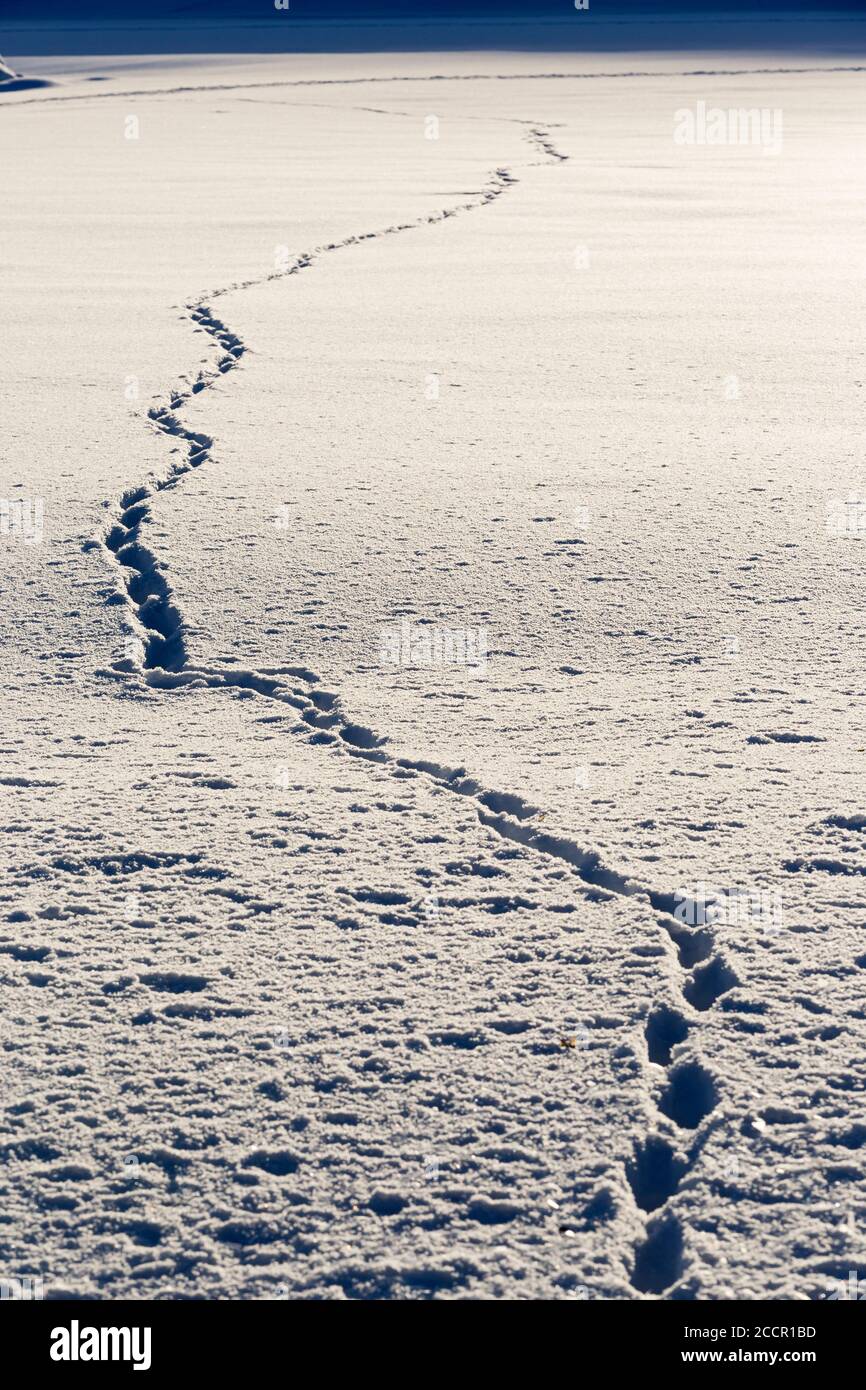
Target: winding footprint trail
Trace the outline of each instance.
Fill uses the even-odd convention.
[[[604,864],[598,852],[532,825],[540,810],[514,794],[485,788],[462,769],[398,756],[384,747],[388,740],[352,720],[343,712],[338,694],[320,688],[320,677],[303,667],[283,667],[258,671],[192,666],[184,637],[183,617],[161,563],[145,541],[152,500],[213,458],[214,439],[186,427],[179,416],[186,402],[237,368],[249,348],[213,311],[211,302],[229,293],[303,272],[329,253],[373,239],[412,230],[480,209],[500,197],[519,180],[506,168],[497,168],[479,196],[442,211],[328,244],[297,256],[287,269],[219,288],[184,306],[187,318],[213,341],[215,359],[192,383],[184,381],[147,414],[151,428],[186,447],[165,472],[125,491],[113,508],[107,532],[87,548],[101,547],[116,577],[138,653],[116,663],[117,669],[139,673],[149,686],[166,690],[191,686],[250,690],[295,709],[300,719],[291,731],[341,754],[367,759],[399,778],[411,770],[440,788],[473,801],[479,822],[499,837],[569,865],[581,881],[604,893],[648,901],[676,950],[680,972],[676,985],[688,1010],[696,1014],[708,1010],[720,996],[740,983],[719,952],[703,905],[645,885]],[[660,1296],[677,1281],[682,1271],[683,1231],[670,1205],[684,1175],[691,1170],[710,1132],[706,1126],[684,1154],[677,1143],[697,1129],[719,1102],[715,1080],[697,1059],[673,1054],[690,1035],[690,1015],[665,1001],[651,1010],[644,1027],[648,1064],[665,1070],[665,1083],[658,1100],[659,1123],[639,1142],[625,1170],[635,1204],[644,1221],[644,1236],[635,1251],[631,1284],[639,1295]],[[558,164],[567,160],[541,125],[526,121],[525,139],[543,156],[542,163]],[[683,917],[700,924],[695,930],[684,924]]]
[[[768,75],[797,75],[837,73],[860,73],[866,71],[863,64],[833,64],[824,66],[763,66],[704,68],[691,68],[673,72],[660,69],[639,69],[597,72],[575,71],[570,72],[434,74],[400,74],[385,76],[372,75],[349,78],[319,78],[279,79],[242,83],[209,83],[175,87],[131,89],[123,92],[93,92],[51,95],[20,99],[15,105],[102,100],[123,97],[147,97],[204,92],[229,92],[258,89],[351,86],[370,84],[497,81],[578,81],[652,79],[672,77],[705,77]],[[41,79],[30,79],[29,85],[38,85]]]

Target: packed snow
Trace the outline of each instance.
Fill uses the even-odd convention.
[[[477,52],[45,57],[3,40],[4,411],[0,517],[4,675],[0,956],[3,1049],[1,1278],[41,1277],[48,1298],[821,1299],[865,1266],[866,864],[862,448],[863,60],[858,29],[838,28],[839,53],[768,48],[705,52]],[[774,117],[735,139],[727,113],[754,108]]]

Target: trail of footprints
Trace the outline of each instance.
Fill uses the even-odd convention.
[[[211,338],[219,352],[214,365],[172,392],[168,402],[147,412],[152,427],[184,447],[165,474],[122,494],[117,517],[101,541],[88,542],[86,549],[103,546],[118,568],[122,589],[115,601],[125,602],[141,655],[117,662],[118,669],[139,670],[149,685],[165,689],[190,684],[247,689],[292,707],[301,720],[292,732],[305,734],[315,743],[338,746],[344,753],[376,762],[401,778],[412,772],[431,780],[437,787],[474,800],[479,821],[498,836],[568,864],[583,881],[611,894],[648,899],[677,949],[680,966],[689,973],[681,987],[684,1002],[702,1012],[739,981],[715,950],[715,939],[706,925],[692,931],[673,916],[678,900],[671,894],[655,891],[604,865],[597,852],[528,824],[539,811],[516,795],[484,789],[461,768],[450,768],[431,761],[398,758],[385,751],[381,737],[344,717],[337,695],[315,688],[319,677],[302,667],[268,672],[190,667],[181,614],[159,561],[143,541],[142,528],[150,516],[150,501],[212,458],[212,437],[186,428],[176,414],[186,402],[235,368],[248,348],[212,311],[207,300],[309,268],[321,254],[378,237],[429,224],[488,204],[516,181],[506,169],[498,169],[479,198],[416,220],[348,238],[300,255],[286,270],[216,290],[185,308],[193,324]],[[696,1159],[707,1133],[697,1135],[685,1156],[661,1130],[695,1132],[717,1103],[716,1083],[699,1062],[672,1056],[690,1032],[686,1016],[664,1003],[651,1012],[644,1028],[649,1062],[667,1070],[666,1085],[659,1099],[660,1131],[647,1134],[625,1168],[637,1207],[648,1215],[644,1239],[636,1252],[631,1284],[641,1294],[660,1295],[680,1278],[684,1243],[679,1220],[666,1206]],[[558,162],[569,158],[555,149],[547,132],[529,121],[525,138],[549,160]]]
[[[187,429],[173,412],[236,365],[247,348],[204,304],[187,306],[191,320],[212,338],[221,353],[212,371],[201,371],[192,386],[173,389],[169,405],[151,408],[147,415],[153,427],[167,436],[184,442],[186,455],[173,461],[168,475],[127,491],[121,496],[119,517],[104,537],[104,544],[121,568],[122,581],[136,619],[133,626],[143,648],[142,666],[147,670],[179,671],[187,662],[181,614],[172,599],[169,585],[154,554],[142,541],[141,527],[150,519],[149,503],[154,494],[174,486],[183,476],[209,460],[214,441],[207,435]],[[130,657],[124,665],[138,665]]]
[[[210,83],[168,88],[131,89],[123,92],[123,98],[169,96],[191,93],[212,92],[233,92],[259,89],[355,86],[359,85],[442,82],[489,82],[566,81],[570,83],[669,77],[700,77],[819,74],[826,73],[860,73],[866,71],[866,66],[855,64],[836,64],[828,67],[812,66],[807,68],[790,66],[738,68],[689,69],[676,72],[640,69],[612,71],[592,71],[521,73],[447,73],[420,75],[416,73],[340,78],[302,78],[241,83]],[[67,94],[20,98],[15,102],[16,106],[62,102],[90,101],[115,98],[116,92],[89,92],[85,94]],[[6,90],[12,89],[12,83],[6,83]]]
[[[184,306],[191,321],[211,338],[220,353],[214,367],[201,370],[193,383],[173,388],[168,404],[152,407],[147,414],[152,427],[187,447],[182,460],[174,460],[167,475],[127,491],[120,499],[118,516],[101,542],[118,563],[123,586],[134,615],[131,625],[143,651],[141,661],[129,656],[120,664],[130,670],[140,665],[146,671],[182,672],[188,665],[181,613],[171,597],[170,586],[154,553],[143,543],[141,527],[150,517],[149,503],[154,494],[175,486],[183,476],[212,458],[213,438],[185,427],[176,412],[194,396],[213,385],[223,375],[234,369],[248,348],[211,310],[206,300],[295,274],[312,266],[321,255],[373,239],[429,225],[481,208],[500,196],[517,181],[506,168],[497,168],[479,196],[435,213],[369,233],[354,235],[298,255],[290,265],[264,277],[221,287],[199,301]],[[520,122],[528,127],[525,138],[549,160],[562,161],[569,158],[554,149],[546,132],[530,122]],[[98,547],[100,541],[91,541],[84,549]]]
[[[686,1174],[693,1168],[710,1130],[699,1128],[718,1103],[718,1092],[713,1077],[698,1060],[674,1054],[687,1039],[691,1025],[686,1015],[668,1002],[651,1009],[644,1029],[649,1064],[665,1069],[665,1082],[658,1099],[659,1126],[638,1143],[626,1167],[626,1175],[637,1207],[647,1215],[644,1238],[636,1250],[631,1283],[640,1294],[662,1295],[676,1283],[683,1273],[683,1234],[679,1219],[668,1205]],[[707,924],[704,903],[687,904],[689,915],[702,924],[691,930],[675,917],[658,918],[676,948],[680,967],[689,973],[679,984],[684,1002],[699,1013],[710,1009],[721,996],[740,982],[716,949],[715,939]],[[681,1145],[689,1132],[695,1136],[684,1152]]]

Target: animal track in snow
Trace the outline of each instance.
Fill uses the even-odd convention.
[[[649,1060],[658,1065],[669,1066],[671,1059],[672,1048],[684,1040],[688,1032],[688,1025],[686,1019],[674,1009],[664,1006],[653,1011],[648,1018],[645,1031]]]
[[[626,1165],[627,1176],[637,1205],[644,1211],[651,1212],[664,1205],[677,1189],[680,1179],[688,1166],[685,1160],[679,1157],[670,1143],[660,1135],[649,1135],[644,1142],[636,1146],[633,1158]]]
[[[432,778],[440,787],[477,801],[479,819],[495,833],[571,864],[586,882],[626,896],[645,894],[648,890],[603,865],[598,854],[525,825],[538,811],[514,794],[487,790],[459,769],[395,758],[381,748],[385,740],[342,715],[337,696],[310,688],[319,682],[315,673],[291,668],[269,673],[190,666],[180,611],[160,562],[143,540],[143,529],[149,520],[151,499],[212,458],[213,441],[208,435],[187,429],[176,414],[186,402],[237,366],[247,347],[213,312],[208,301],[227,294],[295,274],[312,266],[322,255],[372,239],[430,225],[489,204],[517,181],[508,169],[498,168],[479,197],[408,222],[392,225],[377,232],[351,236],[298,255],[288,268],[257,279],[224,286],[185,306],[190,320],[213,339],[221,355],[212,369],[202,371],[192,386],[186,382],[172,390],[167,404],[152,407],[147,415],[152,426],[167,437],[184,442],[187,451],[180,461],[173,461],[167,473],[123,494],[116,517],[102,543],[116,563],[130,616],[130,626],[142,645],[142,661],[127,657],[117,663],[118,669],[133,670],[140,666],[148,683],[162,689],[188,684],[247,689],[292,706],[300,714],[301,728],[315,743],[340,745],[344,751],[392,767],[395,776],[410,770]],[[525,139],[549,159],[559,162],[569,158],[556,149],[545,129],[529,121]],[[302,678],[305,686],[286,685],[284,675]],[[668,906],[668,895],[658,895],[658,905]]]
[[[184,641],[182,617],[160,563],[142,539],[142,527],[150,518],[150,501],[155,494],[175,486],[183,476],[210,460],[213,441],[209,435],[187,429],[176,413],[185,403],[235,368],[248,349],[239,337],[211,311],[208,300],[298,273],[312,266],[321,255],[377,238],[419,228],[480,208],[498,198],[517,181],[508,169],[497,168],[479,196],[408,222],[356,235],[300,253],[288,267],[261,278],[224,286],[185,306],[189,319],[212,339],[220,353],[212,368],[201,371],[193,384],[186,382],[172,389],[167,403],[150,408],[147,415],[152,427],[169,438],[182,441],[187,449],[182,461],[173,461],[168,472],[122,494],[114,521],[101,541],[87,543],[86,549],[101,543],[116,561],[128,606],[132,611],[130,627],[143,646],[143,670],[177,672],[188,668],[188,655]],[[534,125],[526,138],[550,157],[562,158],[550,143],[538,144],[547,134]],[[117,664],[128,671],[139,664],[132,656]],[[343,737],[351,741],[347,726]]]
[[[715,956],[704,965],[695,970],[683,988],[684,997],[697,1010],[704,1011],[711,1007],[720,996],[736,986],[739,982],[735,974],[720,956]]]
[[[664,1213],[648,1223],[646,1238],[637,1252],[632,1277],[632,1284],[638,1292],[657,1295],[662,1294],[675,1283],[682,1273],[683,1263],[683,1243],[682,1230],[678,1220],[672,1213]]]
[[[675,1213],[665,1207],[674,1196],[684,1175],[692,1168],[702,1141],[699,1135],[686,1156],[679,1155],[666,1137],[651,1132],[626,1164],[626,1175],[637,1207],[646,1212],[660,1211],[646,1224],[644,1238],[636,1249],[631,1284],[639,1293],[662,1295],[682,1276],[684,1251],[682,1227]],[[667,1080],[658,1102],[659,1113],[681,1130],[696,1131],[717,1105],[718,1093],[714,1078],[699,1061],[672,1055],[688,1038],[689,1022],[685,1015],[667,1003],[650,1011],[645,1027],[648,1061],[667,1070]],[[697,1012],[707,1012],[719,998],[740,983],[736,975],[716,950],[715,938],[708,926],[705,903],[683,903],[697,927],[688,928],[678,915],[658,918],[676,948],[679,966],[691,972],[680,987],[684,1001]]]
[[[866,71],[866,66],[854,64],[839,64],[827,67],[757,67],[718,69],[691,69],[678,72],[647,70],[589,72],[585,71],[534,73],[449,73],[425,75],[412,74],[342,78],[277,79],[247,83],[212,83],[169,88],[152,88],[112,92],[94,92],[25,98],[15,102],[16,106],[37,103],[89,101],[110,98],[153,97],[203,92],[227,92],[286,87],[347,86],[409,82],[538,81],[567,81],[632,80],[636,78],[701,77],[764,75],[792,75],[822,73],[858,73]],[[28,79],[28,86],[53,85],[44,79]],[[12,82],[2,84],[0,92],[12,90]]]
[[[659,1102],[659,1109],[681,1128],[695,1129],[717,1104],[717,1092],[713,1079],[703,1066],[695,1061],[675,1063],[670,1071],[668,1084]]]
[[[693,973],[682,986],[683,999],[696,1010],[707,1010],[738,981],[715,951],[714,937],[704,924],[691,931],[676,918],[677,898],[636,881],[603,863],[598,852],[538,828],[538,809],[514,794],[486,789],[461,768],[450,768],[434,761],[399,758],[386,749],[387,740],[345,716],[338,695],[320,688],[316,673],[296,666],[259,671],[191,666],[182,616],[163,566],[145,541],[152,500],[213,458],[214,441],[209,435],[187,429],[179,415],[186,403],[238,367],[249,348],[211,309],[211,302],[227,294],[305,271],[328,253],[373,239],[423,227],[486,206],[517,182],[508,169],[498,167],[479,196],[446,209],[372,232],[348,237],[302,253],[284,270],[214,290],[184,307],[193,325],[211,338],[217,357],[195,380],[175,386],[165,403],[148,410],[149,425],[171,441],[175,454],[166,472],[122,494],[110,526],[100,543],[115,568],[131,628],[141,643],[141,657],[125,657],[116,668],[130,672],[138,670],[150,687],[168,690],[190,685],[249,691],[292,708],[298,718],[292,732],[347,755],[374,762],[396,777],[418,776],[473,803],[480,823],[498,837],[567,864],[581,880],[600,892],[646,900],[660,914],[659,921],[675,946],[680,967]],[[625,1170],[638,1209],[654,1214],[645,1226],[645,1238],[635,1253],[632,1282],[638,1293],[661,1294],[681,1275],[684,1237],[677,1216],[666,1207],[694,1159],[696,1144],[685,1158],[665,1136],[651,1133],[635,1150]],[[668,1068],[667,1085],[659,1101],[659,1113],[681,1130],[695,1130],[717,1104],[716,1083],[699,1062],[672,1056],[690,1031],[686,1017],[668,1005],[653,1010],[645,1025],[649,1062]],[[532,124],[524,137],[550,161],[565,161],[543,128]],[[199,986],[163,984],[153,975],[151,986],[180,992]],[[199,1006],[177,1004],[172,1008],[193,1010]]]

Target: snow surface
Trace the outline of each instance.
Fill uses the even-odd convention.
[[[4,280],[3,500],[44,499],[44,539],[0,534],[4,582],[3,867],[1,949],[3,1073],[1,1278],[41,1273],[49,1297],[817,1298],[866,1264],[864,1241],[866,887],[861,532],[832,534],[827,511],[862,483],[863,72],[853,33],[839,61],[786,53],[247,55],[242,58],[32,58],[3,41],[11,69],[53,85],[2,93]],[[673,112],[698,102],[784,111],[784,149],[676,147]],[[460,628],[487,647],[480,665],[390,664],[382,647],[406,623],[414,634]],[[772,902],[770,915],[703,904]]]

